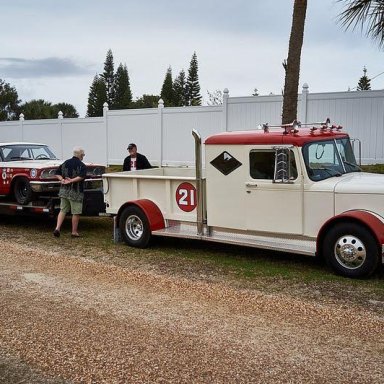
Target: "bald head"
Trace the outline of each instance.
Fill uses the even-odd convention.
[[[77,146],[73,148],[73,156],[78,157],[76,158],[82,159],[84,157],[85,153],[83,148],[79,146]]]

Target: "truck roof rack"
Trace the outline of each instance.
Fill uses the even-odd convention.
[[[334,128],[338,131],[342,129],[342,126],[338,125],[331,124],[330,119],[331,118],[327,118],[324,122],[304,123],[300,123],[302,122],[295,120],[291,123],[287,124],[275,125],[270,125],[267,123],[258,126],[258,129],[262,129],[268,133],[270,128],[280,128],[284,129],[284,134],[295,133],[299,132],[299,128],[304,127],[313,126],[309,129],[313,132],[318,129],[322,132],[328,131],[332,131]]]

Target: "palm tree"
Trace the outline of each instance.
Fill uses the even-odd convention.
[[[360,26],[361,30],[366,29],[366,35],[374,40],[378,41],[379,47],[384,48],[384,0],[337,0],[340,2],[346,2],[346,8],[339,16],[339,20],[344,28],[346,30],[350,28],[354,29],[358,26]]]
[[[282,122],[284,124],[293,122],[297,117],[297,106],[298,92],[300,68],[301,52],[303,42],[305,18],[306,18],[307,0],[295,0],[294,3],[292,24],[289,44],[288,57],[284,66],[286,74],[285,75],[285,79],[283,103]]]

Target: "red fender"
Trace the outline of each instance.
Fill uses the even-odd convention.
[[[322,239],[324,233],[331,223],[347,219],[352,219],[363,224],[370,229],[375,236],[377,241],[380,245],[384,244],[384,223],[375,215],[368,211],[356,210],[352,211],[348,211],[333,217],[326,222],[321,228],[317,237],[317,249],[322,246],[319,243],[320,239]]]
[[[140,208],[145,214],[148,220],[150,226],[150,230],[153,231],[165,228],[165,224],[163,215],[159,208],[153,201],[146,199],[137,200],[131,201],[126,204],[120,208],[119,212],[119,216],[124,208],[131,205],[134,205]]]

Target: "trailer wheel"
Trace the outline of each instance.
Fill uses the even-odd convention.
[[[378,265],[380,255],[378,246],[372,234],[364,227],[355,223],[343,223],[331,228],[324,239],[323,247],[325,260],[330,267],[334,269],[336,273],[348,277],[365,277],[371,275],[376,269]]]
[[[29,181],[26,177],[18,177],[15,181],[13,187],[13,193],[16,200],[19,204],[26,204],[28,203],[32,200],[33,194]]]
[[[123,239],[128,245],[139,248],[144,248],[148,246],[151,237],[151,233],[149,223],[147,218],[144,212],[139,208],[135,206],[130,206],[125,208],[121,215],[120,219],[119,226]]]

